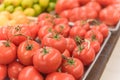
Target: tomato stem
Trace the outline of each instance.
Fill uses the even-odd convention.
[[[2,43],[7,47],[10,47],[10,41],[9,40],[5,42]]]
[[[27,44],[26,49],[27,50],[32,50],[33,46],[32,44]]]
[[[83,41],[78,35],[77,37],[76,35],[75,40],[77,44],[78,45],[82,43]]]
[[[46,47],[43,48],[43,51],[45,56],[48,52],[48,49],[47,51]]]

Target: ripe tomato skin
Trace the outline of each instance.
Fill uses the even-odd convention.
[[[61,54],[66,57],[70,57],[70,53],[67,49]]]
[[[74,50],[72,54],[74,55],[72,56],[81,60],[86,67],[88,65],[94,60],[95,56],[95,52],[93,48],[91,47],[84,47],[84,45],[80,45],[82,46],[77,46]]]
[[[89,1],[91,2],[88,2],[85,6],[93,8],[99,13],[102,8],[100,4],[99,3],[94,1]]]
[[[70,74],[57,72],[53,72],[53,73],[48,74],[45,80],[55,80],[53,79],[60,80],[77,80]]]
[[[114,9],[114,7],[110,6],[109,6],[105,8],[100,11],[99,18],[102,22],[109,26],[114,27],[115,27],[115,26],[118,22],[120,19],[120,15],[119,14],[120,12],[119,11]],[[109,13],[109,14],[108,15],[108,13]]]
[[[98,40],[98,41],[101,45],[103,41],[103,36],[101,32],[97,30],[90,30],[86,33],[85,37],[86,39],[93,40]]]
[[[75,38],[77,36],[81,38],[85,38],[84,37],[86,33],[86,30],[80,27],[72,27],[70,31],[69,37],[70,35],[71,38]]]
[[[35,51],[35,55],[33,57],[33,64],[34,66],[38,71],[47,74],[45,73],[50,73],[56,71],[61,64],[62,60],[62,58],[61,54],[57,49],[50,47],[44,47],[42,48],[38,49],[40,50]]]
[[[24,26],[23,24],[22,26],[16,26],[11,28],[8,33],[8,37],[10,41],[14,43],[17,47],[22,42],[25,41],[27,38],[25,36],[30,36],[31,37],[31,33],[30,33],[30,30],[28,26]],[[24,36],[23,35],[24,35]]]
[[[92,0],[78,0],[79,4],[83,5],[86,4]]]
[[[68,73],[72,75],[77,79],[80,79],[82,76],[84,72],[84,68],[83,64],[79,59],[75,58],[71,58],[69,56],[68,60],[65,60],[67,61],[63,62],[62,68],[62,72],[64,72]],[[70,62],[71,62],[71,63],[70,64]]]
[[[5,40],[0,40],[0,50],[1,48],[0,53],[0,64],[8,64],[15,60],[16,58],[16,46],[12,43]]]
[[[7,34],[9,30],[9,27],[1,27],[0,30],[0,40],[8,40],[8,38]]]
[[[8,65],[8,75],[10,79],[11,80],[17,80],[18,78],[18,76],[20,72],[23,68],[24,66],[18,62],[15,61],[11,63]]]
[[[70,29],[70,26],[67,24],[62,24],[64,23],[60,24],[59,24],[54,27],[55,32],[56,32],[64,36],[64,37],[68,37]]]
[[[63,11],[68,9],[72,9],[76,7],[79,7],[79,4],[77,0],[68,0],[70,1],[62,0],[58,0],[56,4],[55,11],[57,14],[61,13]],[[64,4],[64,5],[63,6],[63,4]]]
[[[75,39],[70,38],[66,38],[67,44],[67,48],[65,49],[69,50],[70,53],[72,53],[72,52],[76,46],[77,46],[75,41],[73,40]]]
[[[42,42],[42,46],[47,46],[52,47],[57,49],[61,52],[64,52],[65,48],[66,50],[67,44],[66,40],[62,35],[58,34],[54,33],[56,34],[52,33],[54,34],[50,33],[48,34],[47,35],[43,37]]]
[[[44,80],[41,74],[32,66],[26,66],[28,67],[24,67],[19,74],[18,79],[19,80]]]
[[[95,25],[91,26],[92,29],[97,30],[101,32],[104,38],[106,38],[108,36],[109,32],[108,26],[106,24],[102,23],[98,25]]]
[[[5,65],[0,64],[0,80],[4,80],[7,76],[7,66]]]
[[[96,1],[104,7],[109,5],[113,3],[115,1],[113,0],[94,0]]]
[[[90,29],[90,25],[87,21],[83,20],[79,20],[74,23],[74,27],[81,27],[87,31]]]
[[[36,42],[32,40],[27,40],[23,42],[18,46],[17,53],[18,58],[22,64],[27,65],[32,65],[33,63],[32,64],[32,60],[34,53],[34,51],[40,48],[40,45]]]
[[[65,18],[59,17],[61,18],[56,18],[54,19],[54,23],[55,25],[60,24],[68,24],[68,20],[69,19]]]
[[[59,15],[60,17],[65,18],[69,20],[71,9],[70,10],[66,10],[62,11]]]
[[[42,40],[44,36],[48,34],[53,32],[54,31],[52,27],[53,26],[46,25],[42,27],[41,27],[38,32],[38,36],[40,40]]]

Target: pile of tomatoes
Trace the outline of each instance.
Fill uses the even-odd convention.
[[[68,20],[73,22],[79,20],[93,19],[97,19],[103,22],[109,26],[115,27],[115,26],[118,22],[120,19],[120,0],[68,0],[70,1],[64,0],[58,0],[56,6],[55,10],[57,14],[58,14],[62,17],[67,18]]]
[[[38,18],[37,22],[33,23],[20,25],[16,26],[7,26],[0,28],[0,80],[5,80],[6,77],[9,77],[10,80],[77,80],[81,79],[85,72],[85,68],[89,66],[91,64],[99,50],[105,38],[108,36],[109,32],[108,27],[107,25],[103,23],[99,23],[95,20],[79,20],[75,21],[74,25],[69,25],[69,23],[68,19],[64,18],[56,17],[50,14],[46,13],[43,13],[38,16]]]

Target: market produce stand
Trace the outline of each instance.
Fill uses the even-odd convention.
[[[112,32],[112,34],[109,40],[105,46],[101,54],[97,60],[95,64],[87,77],[86,80],[100,80],[100,78],[102,74],[109,59],[115,46],[118,39],[120,35],[120,29],[119,27],[118,31],[114,32]]]

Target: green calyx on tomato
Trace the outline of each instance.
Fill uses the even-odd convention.
[[[78,46],[80,44],[84,41],[78,36],[76,36],[75,38],[75,42],[76,42]]]
[[[10,42],[8,41],[2,43],[7,47],[10,47]]]
[[[32,50],[33,46],[32,44],[27,44],[26,49],[27,50]]]
[[[20,26],[16,26],[18,27],[15,27],[15,30],[18,31],[16,32],[21,31],[21,27]]]
[[[59,40],[60,38],[59,34],[55,33],[55,35],[53,37],[54,39]]]
[[[73,58],[68,59],[66,56],[62,55],[62,58],[66,60],[69,65],[74,65],[75,61],[74,62]]]
[[[43,51],[44,55],[48,54],[50,52],[45,48],[47,47],[43,47]]]
[[[91,38],[93,42],[95,39],[96,41],[96,35],[93,34]]]
[[[82,46],[79,46],[78,49],[79,53],[80,52],[86,47]]]

